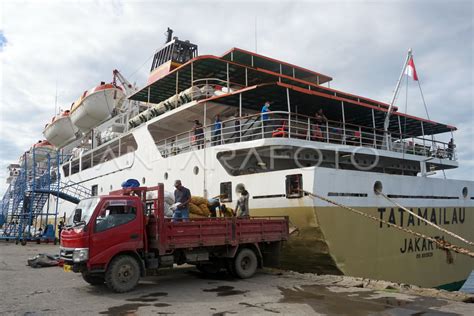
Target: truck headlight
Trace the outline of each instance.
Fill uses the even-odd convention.
[[[88,260],[89,251],[88,248],[75,248],[73,252],[73,262],[80,262]]]

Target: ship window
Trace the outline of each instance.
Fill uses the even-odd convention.
[[[114,141],[108,145],[100,148],[95,151],[94,152],[93,161],[93,165],[96,166],[102,163],[113,159],[119,156],[119,142],[120,141],[116,140]]]
[[[91,188],[91,196],[97,196],[98,194],[98,185],[92,185]]]
[[[232,202],[232,182],[222,182],[224,183],[220,183],[220,201],[223,202]]]
[[[286,178],[286,197],[289,198],[299,198],[303,197],[303,189],[302,174],[295,174],[293,175],[287,175]]]
[[[79,172],[79,159],[76,159],[72,161],[71,166],[71,174],[75,174]]]
[[[92,161],[92,155],[90,154],[86,155],[84,155],[81,160],[81,171],[89,168],[93,165],[91,165]]]
[[[67,163],[62,166],[63,170],[64,177],[68,177],[69,175],[69,163]]]
[[[121,139],[120,150],[120,155],[123,155],[127,153],[134,152],[137,148],[137,144],[132,134],[129,134]]]

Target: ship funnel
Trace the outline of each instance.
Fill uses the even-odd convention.
[[[149,84],[168,74],[169,72],[192,59],[196,57],[198,53],[198,45],[192,44],[189,40],[184,41],[175,36],[173,38],[173,30],[169,28],[167,30],[167,41],[162,48],[156,51],[153,60],[150,70],[150,75],[147,82]]]

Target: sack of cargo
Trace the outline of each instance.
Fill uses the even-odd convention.
[[[175,203],[170,206],[170,208],[172,211],[176,211],[177,210],[179,205],[181,205],[181,203],[179,202],[177,203]]]
[[[213,87],[210,85],[206,85],[201,88],[201,94],[205,96],[206,97],[212,96],[213,95],[215,91],[214,87]]]
[[[164,197],[165,203],[170,205],[173,204],[174,204],[174,193],[167,191],[164,192]]]
[[[164,216],[168,218],[172,218],[173,216],[173,212],[170,207],[172,206],[170,205],[169,205],[165,203],[164,204]]]
[[[198,218],[206,218],[206,216],[198,215],[199,214],[190,213],[189,216],[189,218],[193,219]]]
[[[234,216],[234,212],[232,208],[226,207],[225,205],[221,205],[221,212],[222,216],[227,217],[232,217]]]
[[[201,210],[203,215],[208,216],[210,215],[210,211],[207,205],[208,204],[201,204],[198,206]]]
[[[195,214],[198,215],[205,216],[205,214],[203,214],[200,208],[196,205],[192,203],[190,203],[189,206],[189,213]]]
[[[207,199],[206,199],[202,197],[196,196],[192,196],[191,199],[191,203],[195,204],[196,205],[207,204]]]

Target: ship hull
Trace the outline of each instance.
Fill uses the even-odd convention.
[[[282,261],[282,267],[290,270],[323,274],[339,274],[383,280],[387,280],[427,287],[437,287],[460,286],[474,268],[473,258],[439,249],[434,243],[376,222],[338,207],[309,207],[290,209],[262,209],[254,210],[254,215],[289,215],[291,220],[299,229],[285,246]],[[423,216],[426,212],[428,220],[432,217],[444,222],[447,229],[472,240],[472,228],[474,208],[420,208],[416,207],[415,214],[420,209]],[[367,214],[387,220],[391,217],[399,225],[431,237],[439,237],[457,244],[462,243],[414,218],[410,218],[406,212],[402,220],[399,210],[392,208],[369,208],[356,208]]]
[[[80,182],[84,186],[96,186],[99,195],[115,190],[126,179],[135,178],[143,185],[153,185],[162,182],[167,190],[172,190],[174,181],[180,178],[193,195],[214,196],[221,194],[222,183],[230,183],[234,195],[236,184],[243,183],[250,194],[250,212],[252,216],[290,216],[291,225],[298,228],[300,234],[294,234],[286,245],[282,263],[284,268],[305,272],[340,274],[407,283],[428,287],[437,287],[464,280],[474,268],[474,260],[465,256],[453,253],[447,254],[433,245],[429,245],[409,234],[383,226],[376,222],[308,196],[287,199],[285,186],[287,176],[297,174],[302,176],[304,190],[316,193],[374,216],[430,236],[440,236],[449,241],[455,242],[445,234],[422,223],[408,223],[408,214],[400,220],[401,212],[390,202],[374,193],[374,183],[383,182],[383,193],[397,195],[397,202],[416,211],[427,209],[428,219],[432,221],[431,213],[434,208],[437,224],[470,240],[474,240],[474,201],[472,197],[474,183],[470,181],[386,174],[374,172],[315,167],[280,170],[236,176],[228,173],[217,158],[220,151],[241,148],[256,148],[266,145],[288,145],[287,140],[258,141],[214,147],[182,153],[175,156],[162,157],[156,148],[146,128],[138,128],[134,133],[138,146],[137,150],[67,177],[66,181]],[[73,206],[61,201],[61,212],[70,213]],[[313,142],[293,142],[296,146],[315,146]],[[226,205],[233,207],[238,197],[234,196]],[[454,208],[457,216],[453,220]],[[466,196],[462,195],[465,191],[470,193]]]

